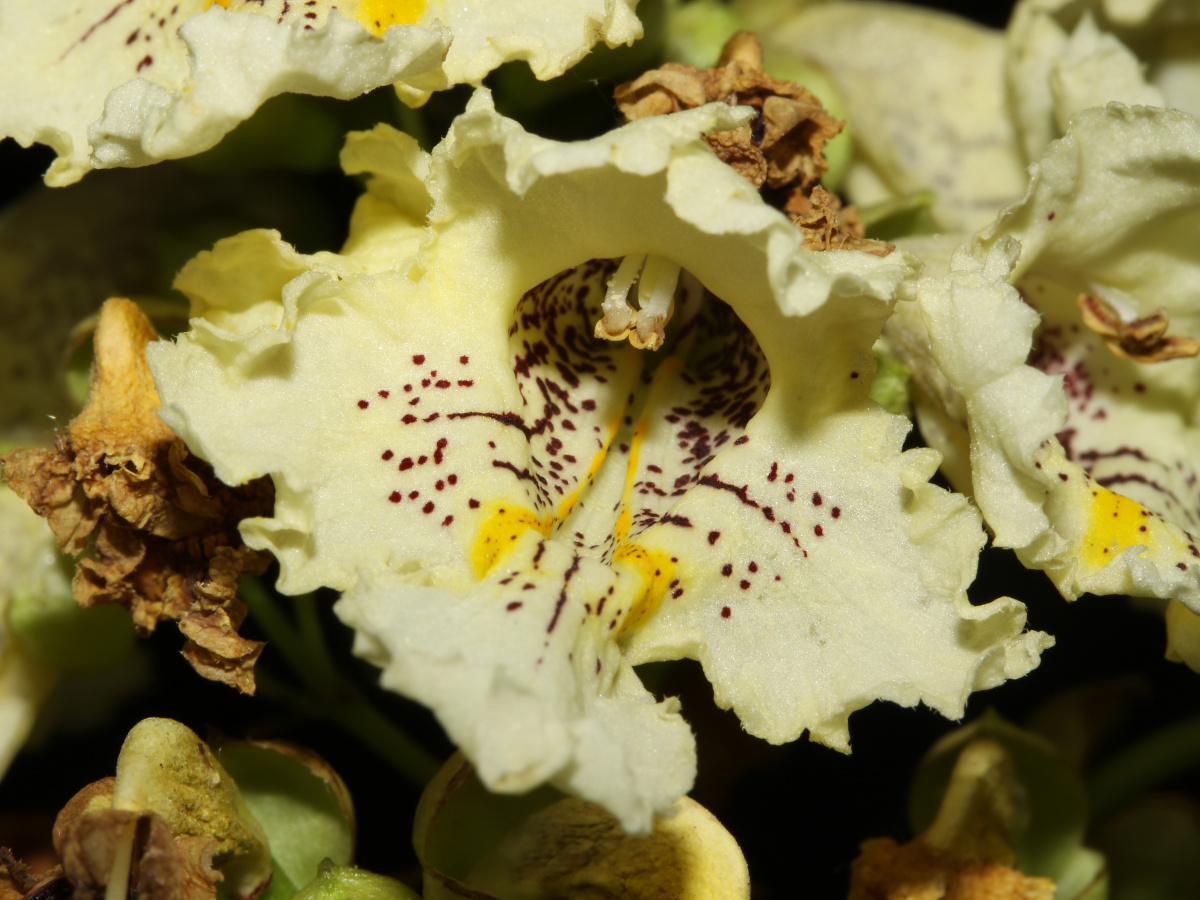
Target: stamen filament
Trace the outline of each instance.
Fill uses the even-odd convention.
[[[135,819],[125,825],[116,841],[113,863],[105,888],[105,900],[125,900],[129,893],[129,882],[132,865],[132,857],[137,823]]]
[[[630,335],[630,344],[639,349],[657,350],[665,339],[664,329],[671,316],[674,305],[674,297],[680,274],[680,266],[666,258],[652,255],[648,257],[642,275],[639,291],[639,302],[641,309],[637,315],[636,331]]]
[[[635,324],[636,314],[628,304],[627,298],[646,260],[646,254],[631,254],[624,258],[609,283],[602,307],[603,316],[595,326],[595,337],[616,341],[624,339]]]
[[[617,341],[628,337],[634,348],[657,350],[665,340],[664,329],[674,310],[674,301],[681,270],[679,265],[663,257],[643,254],[631,254],[624,258],[609,283],[602,307],[602,317],[595,325],[595,337]],[[628,295],[637,282],[640,311],[635,312],[628,302]]]

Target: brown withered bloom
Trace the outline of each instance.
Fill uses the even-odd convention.
[[[65,875],[73,887],[73,900],[98,900],[116,895],[149,900],[214,900],[217,882],[224,882],[230,896],[244,900],[258,895],[270,881],[272,865],[264,833],[248,811],[234,782],[208,746],[182,724],[166,719],[145,719],[133,728],[124,742],[117,763],[116,775],[85,786],[60,810],[53,827],[53,841]]]
[[[133,301],[110,298],[102,308],[95,335],[95,353],[88,404],[51,449],[24,448],[0,457],[8,485],[48,522],[61,550],[79,558],[73,585],[75,599],[84,607],[111,602],[127,607],[140,633],[151,633],[162,618],[177,620],[187,640],[182,654],[202,676],[254,693],[253,666],[264,645],[236,634],[247,610],[236,594],[239,575],[264,571],[270,555],[244,547],[236,527],[241,518],[271,514],[274,490],[268,478],[234,489],[217,481],[206,463],[195,458],[154,412],[161,404],[145,359],[146,344],[158,337],[150,323]]]
[[[1106,345],[1114,355],[1144,363],[1160,362],[1172,359],[1198,356],[1200,352],[1200,341],[1185,337],[1166,337],[1169,323],[1165,310],[1161,308],[1151,315],[1125,322],[1111,305],[1099,298],[1088,294],[1080,294],[1076,299],[1084,322],[1089,328],[1102,336]]]
[[[989,738],[976,738],[961,751],[935,819],[928,829],[908,844],[900,845],[888,837],[866,840],[852,866],[848,900],[1054,900],[1056,883],[1046,878],[1026,876],[1015,868],[1014,836],[1023,826],[1027,811],[1024,790],[1016,776],[1013,759],[1001,743]]]
[[[680,63],[669,63],[615,89],[615,100],[626,121],[675,112],[715,102],[749,106],[759,111],[752,124],[706,136],[706,140],[717,156],[749,180],[789,217],[803,233],[806,250],[859,249],[884,257],[893,250],[892,244],[865,239],[862,223],[852,209],[843,209],[837,197],[820,187],[820,179],[829,167],[822,151],[826,143],[841,131],[843,123],[829,115],[812,92],[794,83],[775,79],[764,73],[762,47],[754,33],[742,31],[729,39],[715,68],[704,70]]]

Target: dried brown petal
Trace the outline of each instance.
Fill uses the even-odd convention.
[[[827,113],[814,95],[800,85],[771,78],[763,72],[761,45],[753,34],[741,31],[728,41],[717,67],[705,70],[671,62],[615,89],[615,101],[627,121],[693,108],[712,101],[753,107],[761,112],[752,126],[707,136],[716,153],[759,188],[812,190],[828,167],[822,152],[825,143],[840,132],[842,124]]]
[[[852,207],[843,208],[838,198],[820,185],[816,185],[808,197],[797,191],[793,193],[784,209],[798,229],[802,232],[804,249],[819,251],[835,249],[861,250],[883,258],[895,249],[894,245],[886,242],[865,238],[863,224]]]
[[[21,897],[37,885],[37,879],[31,875],[26,865],[15,857],[10,848],[0,845],[0,866],[4,870],[0,877],[0,900],[5,900],[10,896]]]
[[[62,550],[77,555],[90,548],[91,554],[78,562],[74,586],[75,599],[84,607],[110,602],[126,607],[141,632],[153,631],[161,618],[177,619],[189,641],[184,654],[200,674],[253,694],[253,665],[263,645],[237,636],[236,629],[246,612],[236,593],[238,579],[244,572],[260,573],[271,561],[267,554],[244,547],[236,527],[241,518],[271,514],[274,493],[268,478],[234,489],[217,482],[206,463],[194,458],[155,413],[160,403],[145,357],[145,345],[156,337],[151,324],[132,301],[112,298],[102,307],[95,336],[95,356],[88,404],[51,450],[20,449],[3,458],[6,480],[49,524]]]
[[[1128,322],[1123,321],[1114,308],[1099,297],[1081,293],[1076,299],[1084,322],[1089,328],[1102,336],[1107,346],[1114,355],[1144,363],[1158,362],[1200,355],[1200,341],[1185,337],[1165,337],[1170,324],[1165,310],[1161,308],[1151,315]]]
[[[216,883],[223,878],[211,863],[218,842],[211,836],[175,838],[162,816],[152,812],[108,809],[89,811],[72,820],[63,830],[61,841],[56,841],[66,875],[75,887],[74,900],[100,900],[110,879],[126,873],[129,880],[129,894],[143,900],[210,900],[216,896]]]
[[[851,885],[847,900],[1054,900],[1056,885],[1049,879],[1025,876],[1015,869],[990,861],[962,862],[936,852],[919,838],[903,846],[888,838],[877,838],[862,843],[860,856],[852,863]]]

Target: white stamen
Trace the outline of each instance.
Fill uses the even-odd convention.
[[[636,315],[634,311],[628,304],[627,298],[646,260],[646,254],[633,254],[625,257],[620,264],[617,271],[610,280],[602,307],[602,317],[595,326],[595,337],[616,341],[624,339],[634,326]]]
[[[642,309],[638,312],[636,330],[630,336],[630,342],[635,348],[655,350],[661,346],[665,338],[664,329],[671,316],[674,306],[674,298],[680,272],[679,265],[663,257],[651,255],[647,258],[639,287],[639,303]]]

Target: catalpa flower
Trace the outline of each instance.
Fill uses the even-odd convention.
[[[845,751],[848,714],[880,698],[960,716],[968,693],[1029,672],[1050,638],[1025,632],[1023,605],[1007,598],[972,607],[964,594],[985,536],[967,500],[928,484],[939,460],[935,451],[900,449],[909,423],[868,401],[873,342],[915,263],[908,255],[802,251],[800,232],[709,150],[702,135],[745,125],[752,111],[717,104],[635,122],[593,140],[565,145],[535,137],[497,114],[481,91],[431,156],[385,125],[352,138],[342,157],[347,171],[373,173],[343,254],[299,255],[272,232],[250,232],[224,241],[186,266],[176,283],[193,301],[192,331],[148,350],[167,423],[231,485],[269,474],[277,486],[274,516],[242,522],[246,542],[279,558],[281,591],[344,590],[336,611],[357,630],[356,651],[383,667],[383,684],[430,706],[492,790],[520,792],[547,781],[608,807],[628,829],[642,831],[689,788],[695,767],[692,737],[674,699],[658,702],[642,686],[631,665],[682,656],[700,659],[721,706],[734,708],[750,732],[780,743],[803,733]],[[609,338],[628,333],[654,352],[594,336],[598,323]]]
[[[539,78],[556,77],[584,56],[601,38],[610,46],[630,43],[642,34],[630,0],[575,0],[513,4],[449,0],[88,0],[70,5],[0,0],[0,94],[6,101],[0,116],[0,137],[10,136],[27,146],[34,141],[51,145],[59,156],[45,176],[48,184],[59,186],[75,182],[91,169],[140,165],[191,155],[211,147],[268,99],[286,91],[347,99],[394,82],[404,98],[421,103],[431,92],[458,83],[476,83],[506,60],[525,59]]]
[[[964,402],[975,498],[1001,546],[1013,547],[1026,566],[1044,569],[1068,600],[1087,592],[1172,598],[1200,611],[1200,494],[1197,490],[1198,410],[1200,309],[1195,293],[1196,249],[1191,236],[1200,205],[1200,124],[1181,111],[1113,105],[1078,112],[1066,136],[1052,144],[1032,169],[1029,192],[952,259],[948,274],[923,276],[918,294],[935,361]]]

